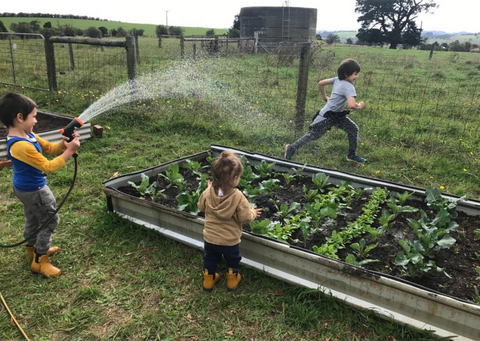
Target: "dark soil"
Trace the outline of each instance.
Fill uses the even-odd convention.
[[[55,116],[50,115],[44,112],[38,111],[37,116],[37,123],[34,127],[34,132],[37,133],[58,130],[64,127],[69,123],[70,123],[71,119]],[[0,139],[6,138],[7,134],[7,130],[5,126],[0,121]]]
[[[401,239],[407,239],[413,235],[412,229],[409,225],[407,218],[418,220],[420,216],[419,212],[403,213],[398,216],[393,227],[388,230],[386,234],[376,240],[378,246],[369,253],[369,259],[378,259],[380,262],[363,265],[367,269],[402,278],[430,289],[458,298],[470,301],[475,301],[475,287],[480,288],[480,281],[475,279],[477,275],[474,267],[480,266],[480,240],[475,240],[474,231],[480,228],[480,217],[472,217],[460,212],[455,221],[459,224],[459,228],[449,234],[457,240],[453,247],[436,253],[434,260],[437,266],[445,268],[451,279],[444,274],[432,271],[417,278],[409,278],[407,273],[399,266],[395,265],[394,261],[397,254],[402,249],[398,242]],[[348,222],[353,221],[364,212],[362,208],[368,200],[368,194],[364,193],[359,199],[351,203],[351,208],[346,210],[334,220],[322,226],[323,230],[312,235],[308,239],[304,248],[302,231],[295,231],[292,237],[291,245],[311,250],[313,245],[321,246],[334,229],[339,231],[346,227]],[[278,220],[273,215],[275,207],[270,199],[274,199],[278,206],[282,203],[290,204],[294,202],[303,203],[303,185],[314,188],[310,178],[296,179],[287,186],[283,177],[278,177],[283,187],[266,196],[259,196],[255,198],[255,206],[264,209],[260,219]],[[166,188],[167,199],[157,197],[156,202],[165,206],[175,208],[177,204],[175,197],[180,193],[176,187],[167,188],[168,184],[164,177],[150,177],[150,183],[157,180],[157,188],[162,189]],[[181,172],[189,185],[186,190],[195,191],[199,185],[195,175],[180,167]],[[424,202],[409,200],[404,204],[423,209],[428,215],[433,217],[431,210]],[[139,193],[131,186],[126,186],[118,189],[122,192],[136,197],[140,197]],[[344,260],[347,253],[355,253],[348,247],[337,252],[340,259]],[[376,220],[372,227],[378,227],[382,225]],[[250,232],[250,228],[248,224],[243,229]],[[388,206],[384,204],[381,208]],[[367,240],[368,244],[373,243]]]

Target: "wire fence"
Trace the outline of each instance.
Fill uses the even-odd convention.
[[[39,34],[9,34],[0,32],[0,83],[48,90],[48,84],[46,68],[44,44],[44,37]]]
[[[332,47],[320,48],[316,46],[312,52],[306,97],[304,125],[308,125],[314,113],[325,104],[319,94],[317,84],[319,80],[336,76],[336,70],[341,61],[348,57],[356,59],[363,68],[356,85],[358,100],[366,101],[366,110],[354,117],[364,134],[370,134],[390,142],[394,137],[403,147],[416,146],[432,153],[441,148],[449,148],[452,153],[477,151],[480,143],[480,76],[480,54],[439,52],[430,60],[428,51],[392,51],[378,48]],[[139,77],[153,74],[183,59],[191,60],[213,59],[218,66],[210,76],[217,77],[219,88],[226,89],[263,113],[284,122],[285,129],[289,129],[296,119],[299,70],[299,49],[291,45],[280,46],[276,49],[255,54],[256,49],[254,40],[198,39],[163,38],[160,49],[158,39],[139,37],[138,43],[136,73]],[[63,91],[96,91],[99,96],[92,96],[89,100],[93,101],[104,93],[128,80],[127,62],[124,48],[95,46],[76,44],[55,44],[55,58],[58,88]],[[47,88],[44,44],[43,39],[22,39],[18,37],[10,39],[4,37],[0,42],[0,82],[38,88]]]

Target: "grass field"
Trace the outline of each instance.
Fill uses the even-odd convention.
[[[54,18],[16,17],[1,17],[0,20],[10,32],[10,27],[11,23],[25,22],[29,23],[34,20],[38,21],[41,28],[47,22],[51,23],[53,27],[60,27],[68,24],[75,28],[79,28],[85,30],[92,26],[97,28],[103,26],[109,30],[121,27],[128,31],[134,28],[144,30],[144,36],[149,36],[156,37],[155,30],[156,26],[162,24],[162,22],[149,24],[131,23],[111,21],[93,20],[71,19]],[[182,27],[185,35],[205,35],[205,32],[213,28],[193,27]],[[220,35],[228,32],[228,29],[219,29],[215,28],[214,30],[216,34]],[[234,19],[232,18],[232,23]]]
[[[63,249],[52,260],[64,273],[60,278],[48,279],[32,275],[22,247],[0,250],[0,290],[27,334],[34,340],[367,340],[432,340],[430,334],[376,318],[371,312],[356,310],[321,294],[287,284],[250,269],[242,269],[244,279],[236,293],[228,293],[222,284],[208,295],[201,290],[202,253],[165,238],[107,212],[102,182],[115,175],[138,171],[171,160],[205,150],[214,143],[281,157],[284,145],[297,137],[291,128],[295,118],[295,103],[298,62],[283,64],[281,56],[241,55],[195,62],[161,59],[154,39],[140,39],[143,56],[138,73],[146,77],[155,70],[158,81],[154,88],[156,96],[121,107],[92,119],[91,123],[104,126],[104,138],[90,140],[82,145],[79,156],[79,174],[75,189],[60,213],[61,221],[52,241]],[[363,68],[357,86],[358,99],[368,103],[364,111],[351,115],[360,127],[360,153],[371,161],[363,168],[345,162],[347,143],[343,133],[335,129],[294,156],[296,161],[420,187],[435,186],[451,193],[479,199],[479,99],[480,72],[478,56],[466,53],[436,53],[431,61],[427,51],[398,51],[351,47],[328,47],[315,52],[309,79],[305,125],[322,104],[318,95],[317,80],[333,76],[340,61],[348,56],[357,59]],[[69,87],[56,93],[2,86],[0,93],[18,90],[33,98],[43,110],[77,116],[112,88],[106,75],[120,68],[112,60],[100,69],[87,63],[110,53],[78,48],[79,68],[86,68],[93,75],[87,82],[69,82]],[[0,171],[0,228],[2,245],[21,240],[23,221],[22,207],[11,191],[12,171],[8,168]],[[68,190],[74,170],[71,160],[67,167],[48,177],[48,183],[59,201]],[[18,331],[10,325],[7,313],[0,317],[0,340],[22,340]],[[166,44],[176,48],[178,42],[170,39]]]

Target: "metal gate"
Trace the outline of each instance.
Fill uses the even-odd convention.
[[[4,84],[22,87],[48,91],[48,80],[45,53],[44,36],[40,34],[28,33],[10,33],[0,32],[0,84]]]

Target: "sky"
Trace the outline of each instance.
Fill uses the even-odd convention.
[[[173,1],[155,0],[141,0],[137,2],[119,0],[115,1],[89,0],[74,1],[32,0],[11,1],[3,0],[0,8],[0,12],[14,12],[64,14],[84,15],[97,18],[123,22],[175,26],[219,28],[231,28],[235,15],[239,14],[242,7],[269,6],[280,7],[286,4],[285,0],[177,0]],[[438,0],[434,2],[441,6],[431,14],[422,14],[417,21],[417,25],[422,27],[424,31],[443,31],[450,33],[465,31],[470,32],[480,32],[480,0]],[[356,0],[287,0],[292,7],[317,8],[317,30],[321,31],[348,30],[357,30],[360,26],[357,21],[358,15],[355,11]]]

